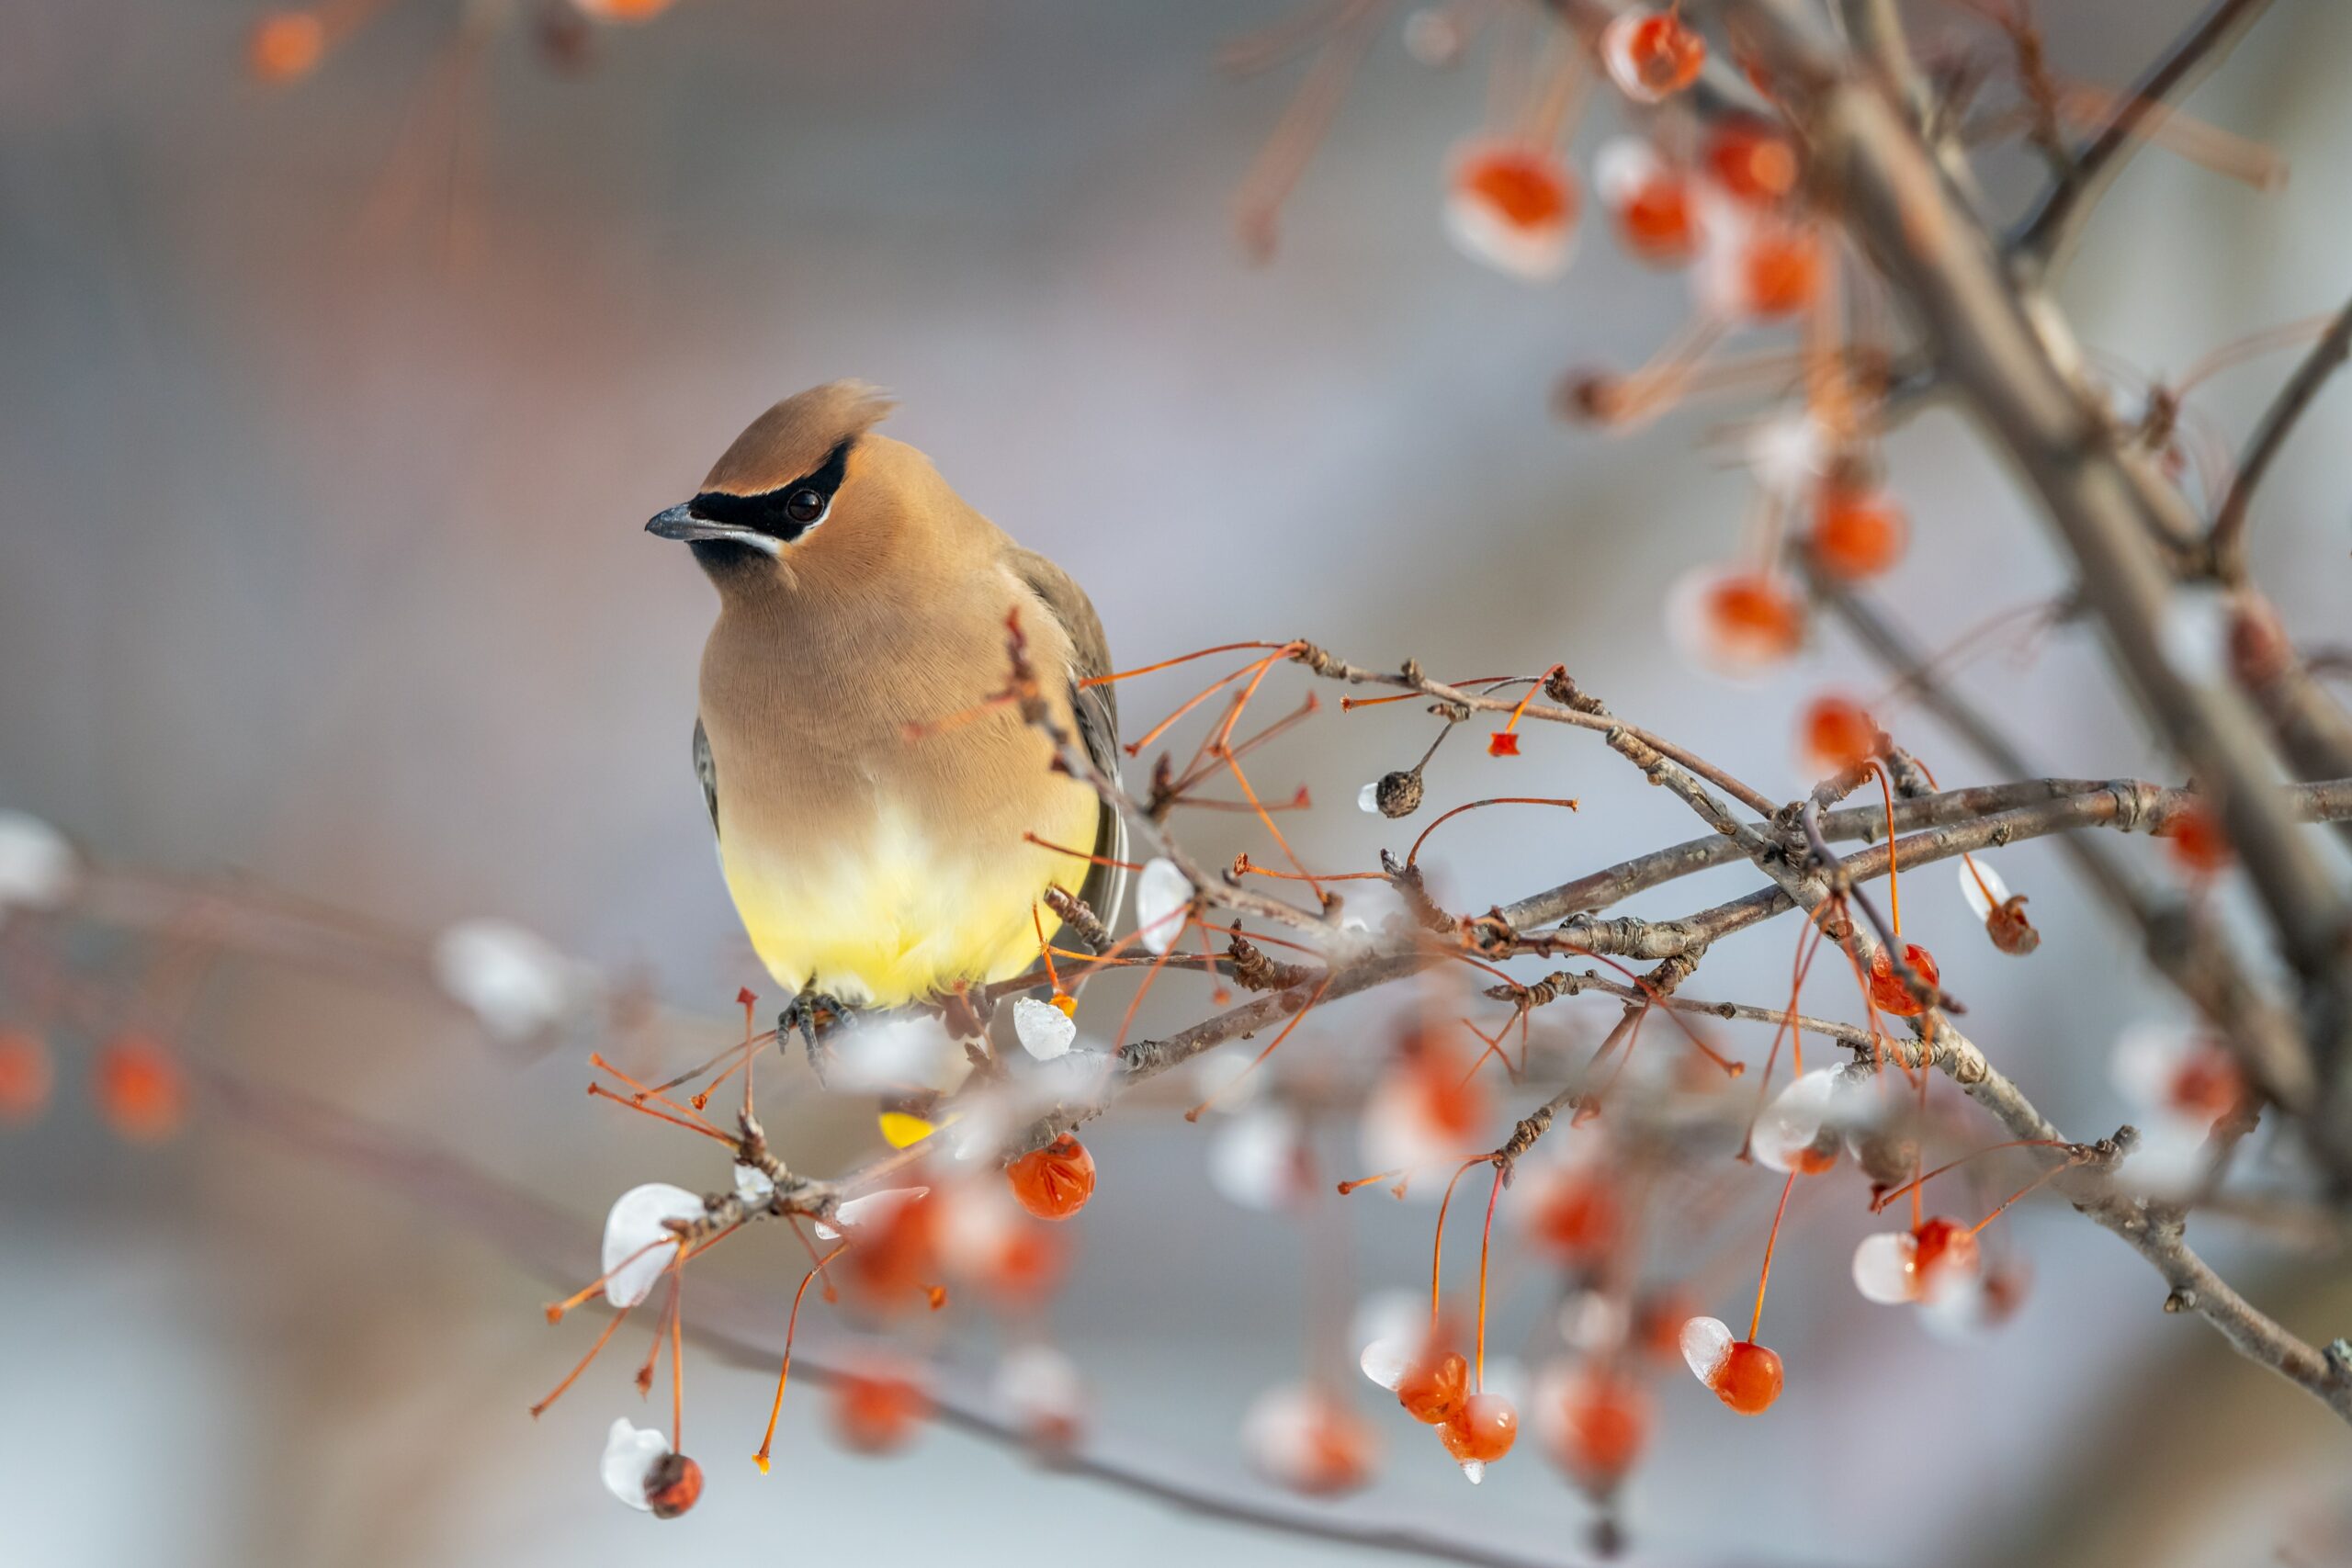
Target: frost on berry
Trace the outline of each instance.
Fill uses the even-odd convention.
[[[1823,422],[1807,410],[1802,409],[1760,419],[1751,427],[1742,444],[1742,458],[1758,485],[1774,497],[1790,502],[1813,490],[1829,468],[1836,439]]]
[[[1817,298],[1830,265],[1826,244],[1819,229],[1811,223],[1751,212],[1725,205],[1709,209],[1691,281],[1701,309],[1719,320],[1738,324],[1781,321],[1803,311]]]
[[[1214,1134],[1207,1155],[1207,1170],[1212,1186],[1228,1201],[1242,1208],[1268,1211],[1284,1207],[1307,1194],[1312,1168],[1303,1123],[1294,1112],[1279,1105],[1256,1106],[1228,1118]]]
[[[1414,1170],[1467,1152],[1483,1133],[1490,1106],[1484,1080],[1471,1073],[1471,1060],[1442,1036],[1417,1032],[1375,1084],[1359,1124],[1361,1155],[1372,1170]]]
[[[1727,1325],[1715,1318],[1703,1316],[1688,1319],[1681,1331],[1680,1345],[1686,1361],[1696,1377],[1725,1404],[1741,1415],[1758,1415],[1777,1399],[1782,1382],[1782,1367],[1778,1354],[1754,1342],[1734,1339]]]
[[[1036,1448],[1057,1453],[1073,1448],[1084,1434],[1088,1401],[1083,1378],[1071,1359],[1049,1345],[1032,1344],[1011,1350],[1000,1360],[991,1385],[992,1400]]]
[[[545,939],[513,922],[490,918],[459,921],[445,929],[435,941],[431,960],[435,978],[446,994],[473,1013],[486,1033],[495,1040],[517,1043],[536,1038],[562,1021],[583,998],[584,987],[577,966]]]
[[[939,1197],[934,1230],[940,1263],[949,1274],[1001,1305],[1017,1308],[1034,1305],[1058,1284],[1066,1263],[1066,1247],[1054,1233],[1027,1215],[1001,1183],[975,1179],[950,1187]]]
[[[1182,934],[1196,891],[1187,877],[1172,862],[1157,856],[1147,862],[1136,878],[1136,909],[1138,932],[1143,944],[1155,953],[1167,953]]]
[[[1983,855],[1962,856],[1958,872],[1962,895],[1973,913],[1984,925],[1988,938],[1998,951],[2018,957],[2029,954],[2040,947],[2041,936],[2025,913],[2025,896],[2012,894],[1999,874]]]
[[[1052,1002],[1025,995],[1014,1001],[1013,1019],[1016,1036],[1030,1056],[1041,1061],[1050,1061],[1069,1054],[1076,1036],[1075,1020]]]
[[[81,875],[79,858],[62,834],[42,819],[19,811],[0,809],[0,921],[5,921],[9,908],[49,908],[62,903],[75,889]]]
[[[1531,282],[1549,281],[1564,274],[1573,257],[1579,197],[1574,172],[1555,152],[1521,142],[1487,140],[1470,143],[1456,152],[1444,212],[1447,233],[1464,254],[1498,270]]]
[[[1766,1105],[1757,1120],[1748,1146],[1756,1161],[1778,1171],[1812,1175],[1834,1167],[1847,1132],[1856,1120],[1860,1103],[1854,1090],[1845,1083],[1840,1068],[1816,1068],[1798,1076]]]
[[[2209,1033],[2187,1023],[2144,1022],[2130,1026],[2119,1036],[2110,1061],[2110,1079],[2130,1104],[2142,1137],[2120,1171],[2121,1179],[2137,1191],[2173,1196],[2191,1190],[2204,1170],[2204,1145],[2216,1121],[2236,1110],[2248,1091],[2244,1073],[2227,1049]]]
[[[1605,143],[1594,160],[1595,186],[1626,251],[1653,265],[1679,266],[1697,254],[1701,231],[1698,196],[1687,173],[1667,161],[1646,139],[1623,135]]]
[[[616,1419],[608,1432],[599,1471],[607,1489],[625,1505],[661,1518],[675,1517],[691,1508],[701,1494],[701,1469],[692,1459],[673,1452],[668,1440],[660,1430],[638,1428],[624,1417]]]
[[[693,1223],[707,1213],[701,1196],[665,1183],[645,1183],[628,1190],[610,1207],[605,1229],[601,1259],[605,1272],[605,1293],[614,1307],[631,1307],[642,1302],[679,1252],[679,1235],[666,1222]]]
[[[1683,22],[1675,9],[1637,6],[1618,14],[1601,34],[1598,48],[1605,71],[1617,88],[1635,103],[1655,104],[1690,86],[1703,67],[1707,51],[1703,38]]]
[[[1913,1231],[1877,1233],[1864,1238],[1855,1251],[1851,1271],[1857,1288],[1865,1298],[1883,1304],[1933,1303],[1968,1286],[1977,1277],[1979,1247],[1973,1233],[1948,1219],[1931,1218]]]
[[[1241,1433],[1245,1453],[1261,1473],[1287,1489],[1310,1496],[1334,1496],[1359,1489],[1370,1481],[1376,1456],[1376,1438],[1371,1429],[1343,1400],[1304,1383],[1272,1387],[1258,1398],[1246,1415]]]
[[[1998,1329],[2012,1318],[2022,1304],[2029,1288],[2029,1273],[2021,1259],[2005,1258],[1988,1263],[1958,1280],[1951,1287],[1921,1304],[1920,1321],[1931,1333],[1949,1342],[1964,1343]]]

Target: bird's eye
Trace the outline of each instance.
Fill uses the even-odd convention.
[[[794,523],[804,525],[813,525],[821,520],[828,510],[831,498],[816,489],[805,487],[793,491],[784,503],[786,514]]]

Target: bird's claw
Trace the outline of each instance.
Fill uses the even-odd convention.
[[[826,1062],[831,1054],[830,1047],[820,1045],[820,1028],[829,1032],[848,1018],[851,1009],[839,999],[810,986],[805,988],[787,1004],[779,1018],[777,1035],[779,1043],[796,1032],[802,1038],[808,1064],[821,1089],[828,1087]]]

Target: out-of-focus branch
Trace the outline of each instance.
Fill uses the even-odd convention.
[[[1564,1560],[1555,1547],[1523,1548],[1483,1536],[1474,1523],[1449,1517],[1442,1529],[1351,1503],[1341,1506],[1293,1499],[1238,1472],[1216,1472],[1166,1452],[1102,1434],[1087,1434],[1065,1448],[1042,1454],[1017,1423],[995,1409],[978,1382],[953,1368],[937,1365],[923,1380],[940,1422],[993,1445],[1033,1454],[1051,1472],[1096,1482],[1195,1516],[1357,1549],[1464,1564],[1468,1568],[1558,1568]],[[567,1286],[594,1272],[593,1249],[578,1239],[587,1232],[580,1221],[464,1162],[420,1146],[320,1101],[249,1081],[220,1067],[204,1066],[200,1072],[211,1108],[254,1134],[412,1202],[493,1247],[503,1259],[553,1284]],[[782,1319],[774,1303],[730,1288],[724,1280],[697,1278],[685,1336],[733,1360],[772,1371],[783,1349]],[[804,1336],[792,1351],[795,1377],[826,1382],[841,1376],[841,1363]]]
[[[2076,564],[2088,606],[2099,616],[2115,661],[2157,728],[2211,794],[2285,955],[2302,981],[2307,1039],[2331,1080],[2352,1080],[2342,1069],[2352,1047],[2352,908],[2284,809],[2261,731],[2246,704],[2224,684],[2176,664],[2166,638],[2172,581],[2154,541],[2181,536],[2189,525],[2183,499],[2119,446],[2096,401],[2066,371],[2079,352],[2050,312],[2030,309],[1981,227],[1951,196],[1929,156],[1881,95],[1819,44],[1811,27],[1771,0],[1736,0],[1737,11],[1803,97],[1799,108],[1821,179],[1838,192],[1847,220],[1922,321],[1951,378],[2034,489]],[[2312,1124],[2331,1167],[2352,1176],[2352,1151],[2324,1116]]]
[[[2023,268],[2037,273],[2054,265],[2076,236],[2097,201],[2142,143],[2143,129],[2169,112],[2166,100],[2185,93],[2224,59],[2242,36],[2267,8],[2270,0],[2219,0],[2179,35],[2141,78],[2117,98],[2115,112],[2095,135],[2072,156],[2070,174],[2054,180],[2039,202],[2014,231],[2007,250]]]
[[[2261,418],[2215,517],[2207,543],[2214,572],[2225,582],[2242,585],[2245,580],[2245,536],[2253,493],[2324,384],[2352,353],[2352,303],[2346,303],[2278,392]]]

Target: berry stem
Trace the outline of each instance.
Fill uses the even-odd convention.
[[[1770,1229],[1759,1275],[1758,1286],[1747,1342],[1754,1345],[1758,1331],[1774,1248],[1797,1174],[1792,1170],[1786,1179]]]

